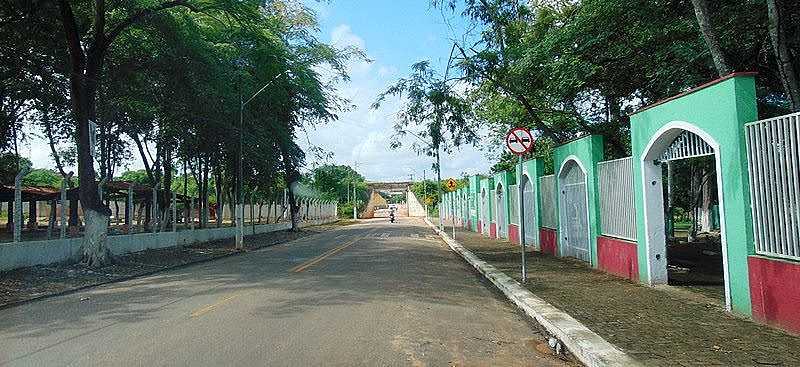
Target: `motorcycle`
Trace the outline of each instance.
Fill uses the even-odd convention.
[[[394,223],[395,221],[395,215],[393,211],[390,214],[390,223]]]

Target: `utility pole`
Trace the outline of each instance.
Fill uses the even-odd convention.
[[[354,182],[353,187],[353,219],[356,220],[357,220],[357,205],[356,190],[356,186]]]
[[[426,172],[427,171],[423,170],[423,200],[425,208],[426,216],[425,214],[426,219],[427,219],[429,215],[427,199],[427,189]]]
[[[241,88],[241,81],[240,83],[239,93],[240,101],[240,106],[239,113],[240,117],[239,122],[238,151],[237,169],[236,204],[235,223],[236,227],[235,238],[235,246],[237,250],[243,249],[243,231],[244,231],[242,218],[243,216],[243,202],[241,186],[242,186],[243,172],[243,118],[244,104]]]
[[[243,249],[243,234],[244,228],[243,224],[244,208],[242,192],[243,172],[243,115],[244,107],[269,86],[280,76],[290,71],[287,69],[276,75],[260,89],[256,92],[246,101],[243,100],[241,81],[241,76],[239,83],[239,95],[240,99],[238,149],[237,175],[235,215],[236,235],[236,249],[240,250]]]
[[[440,150],[437,145],[436,154],[436,160],[437,182],[436,182],[438,197],[438,204],[437,206],[439,210],[439,226],[440,230],[444,231],[443,213],[443,209],[441,204],[442,200],[441,180],[440,159]]]

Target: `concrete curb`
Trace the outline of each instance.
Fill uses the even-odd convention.
[[[188,267],[218,260],[225,258],[242,255],[275,246],[287,244],[310,237],[318,235],[319,233],[305,237],[302,237],[291,241],[278,243],[245,249],[240,251],[234,251],[207,258],[197,260],[181,264],[172,265],[135,274],[127,275],[117,278],[67,289],[53,293],[44,294],[30,298],[24,299],[3,304],[0,304],[0,310],[8,309],[42,300],[76,293],[81,291],[106,285],[128,281],[172,270],[176,270]],[[332,222],[303,226],[300,228],[305,228],[335,223],[339,220]]]
[[[452,250],[462,257],[486,278],[492,282],[504,295],[556,338],[581,362],[587,366],[594,367],[629,366],[641,366],[641,364],[570,316],[541,299],[523,287],[516,281],[493,266],[482,260],[440,230],[428,220],[424,219],[426,223],[439,234]]]

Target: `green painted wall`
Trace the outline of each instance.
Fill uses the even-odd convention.
[[[562,165],[572,156],[581,163],[586,172],[586,176],[588,200],[589,248],[591,265],[596,268],[598,264],[597,258],[596,239],[601,232],[600,225],[600,211],[598,195],[597,162],[602,161],[604,157],[604,141],[602,136],[596,135],[590,135],[557,147],[554,152],[554,171],[556,175],[556,204],[560,208],[562,199],[559,176]],[[559,252],[562,248],[561,242],[563,238],[559,225],[558,235],[559,243]],[[557,217],[560,225],[560,216]]]
[[[649,282],[647,269],[648,261],[645,240],[647,236],[644,215],[645,210],[642,160],[646,147],[657,132],[668,125],[676,126],[680,122],[687,123],[710,135],[719,145],[718,157],[720,161],[722,184],[720,195],[724,206],[722,213],[727,250],[731,304],[733,312],[751,316],[747,255],[753,253],[753,243],[744,124],[757,120],[754,77],[745,75],[728,78],[686,95],[637,113],[631,116],[631,130],[634,172],[634,184],[637,213],[640,278],[642,282]]]
[[[494,187],[494,178],[492,177],[481,179],[480,184],[479,196],[482,190],[486,190],[485,191],[488,197],[486,201],[488,208],[487,212],[488,218],[485,218],[487,222],[482,224],[486,227],[486,231],[484,233],[488,234],[489,223],[493,222],[494,214],[494,203],[491,196],[491,192]]]

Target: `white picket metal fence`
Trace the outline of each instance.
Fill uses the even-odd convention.
[[[541,204],[541,226],[553,229],[557,228],[555,192],[555,175],[550,175],[546,176],[539,177],[540,182]]]
[[[758,254],[796,260],[800,260],[800,112],[774,118],[757,121],[745,125],[747,146],[748,168],[750,179],[750,193],[755,249]]]
[[[601,231],[603,235],[611,236],[633,241],[636,241],[636,229],[632,161],[632,157],[628,157],[598,163],[600,210]]]
[[[509,206],[510,204],[509,210],[510,216],[509,221],[513,224],[519,225],[518,201],[519,197],[518,189],[518,185],[509,185]]]

